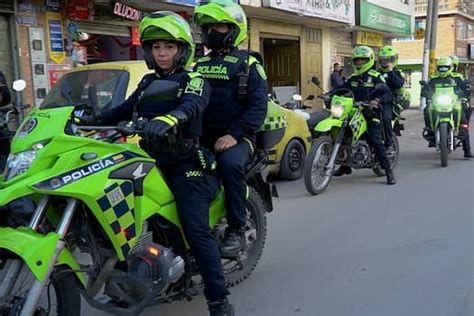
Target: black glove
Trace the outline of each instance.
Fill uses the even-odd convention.
[[[187,119],[186,115],[180,111],[172,111],[165,115],[158,116],[153,119],[145,125],[144,132],[145,137],[151,139],[160,138],[164,136],[172,129],[179,124],[186,121]]]
[[[74,117],[74,123],[78,124],[79,125],[93,125],[97,123],[98,123],[96,118],[92,115],[83,115],[79,117]]]

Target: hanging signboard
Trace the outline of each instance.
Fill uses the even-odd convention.
[[[355,0],[335,1],[312,1],[290,0],[262,0],[263,6],[299,14],[304,16],[317,17],[324,19],[348,23],[353,25],[355,21]]]
[[[64,60],[65,56],[64,44],[63,39],[62,22],[60,13],[46,12],[47,30],[49,42],[49,58],[57,64],[59,64]]]

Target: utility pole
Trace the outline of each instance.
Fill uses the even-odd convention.
[[[435,52],[436,47],[437,27],[438,5],[438,0],[428,0],[425,25],[426,29],[425,33],[424,44],[423,64],[422,73],[422,81],[428,81],[430,72],[430,63],[434,66],[436,57]],[[426,106],[426,98],[422,97],[420,104],[420,110],[424,110]]]

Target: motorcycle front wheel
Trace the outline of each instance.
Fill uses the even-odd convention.
[[[305,164],[304,175],[305,186],[308,192],[313,195],[317,195],[323,193],[328,186],[332,178],[333,170],[327,170],[327,165],[330,159],[333,148],[333,142],[330,136],[322,136],[313,141],[312,145]]]
[[[448,138],[449,131],[448,124],[447,122],[441,122],[439,126],[439,147],[440,151],[441,165],[442,167],[446,167],[448,164],[449,145]]]
[[[35,309],[34,315],[80,316],[81,312],[81,298],[76,283],[72,274],[68,272],[61,272],[61,270],[55,270],[46,284]],[[21,310],[31,288],[36,279],[25,264],[21,262],[21,266],[12,289],[8,295],[0,298],[0,315],[16,316],[21,314]],[[0,261],[0,283],[4,283],[8,270],[12,265],[20,263],[18,260],[6,259],[1,258]]]

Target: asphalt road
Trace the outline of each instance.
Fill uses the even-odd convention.
[[[463,316],[474,315],[474,160],[464,160],[460,149],[450,155],[448,168],[441,168],[439,154],[420,137],[422,121],[419,111],[408,111],[407,129],[401,139],[401,156],[395,172],[398,183],[394,186],[387,186],[384,178],[378,178],[369,170],[355,171],[352,175],[334,179],[324,195],[313,197],[307,193],[302,181],[277,183],[281,198],[276,200],[276,209],[268,218],[268,235],[266,249],[258,266],[250,278],[231,290],[230,300],[235,306],[237,315],[255,316],[320,315],[421,316],[450,315]],[[143,315],[192,316],[208,315],[203,297],[199,296],[191,302],[180,302],[148,309]],[[84,306],[83,315],[104,315]]]

